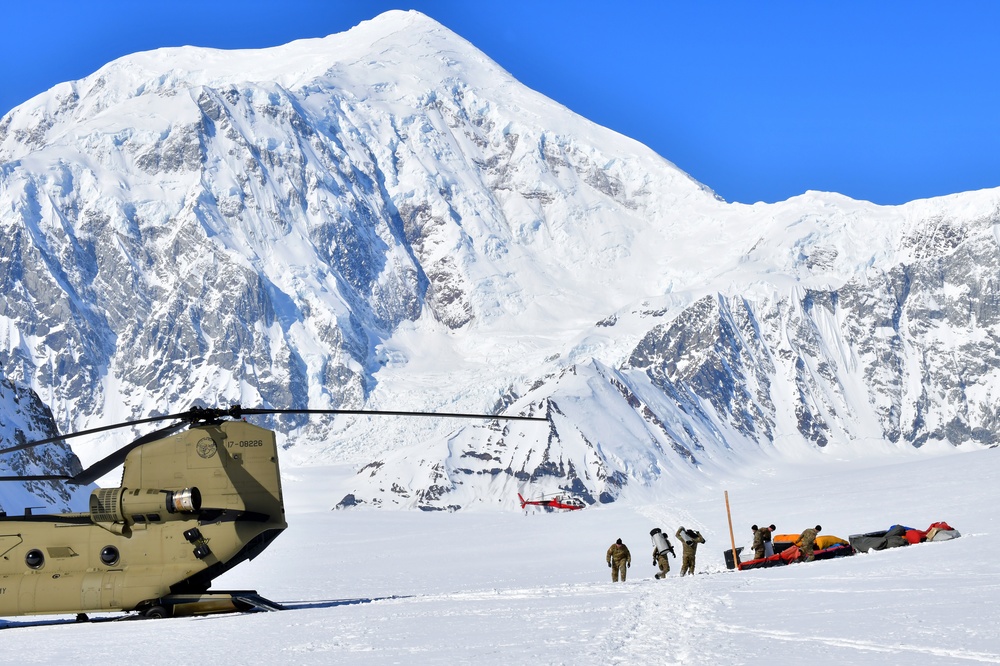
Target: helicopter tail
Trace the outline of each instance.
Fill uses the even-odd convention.
[[[524,509],[526,506],[526,501],[520,493],[518,493],[518,497],[521,505],[521,509]]]

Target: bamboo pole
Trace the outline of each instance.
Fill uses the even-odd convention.
[[[741,570],[741,564],[739,560],[735,545],[735,539],[732,524],[728,491],[724,491],[725,497],[726,508],[730,534],[733,560],[736,570]]]

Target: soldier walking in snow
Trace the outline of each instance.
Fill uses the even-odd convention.
[[[659,566],[659,573],[655,574],[655,579],[663,579],[670,570],[668,558],[668,554],[675,557],[676,556],[665,534],[664,533],[663,537],[667,544],[667,549],[661,551],[655,545],[653,552],[653,566]]]
[[[804,561],[808,562],[814,560],[814,546],[816,538],[821,529],[821,525],[816,525],[815,528],[808,528],[802,532],[796,544],[800,549],[801,555]]]
[[[622,542],[620,538],[610,546],[607,552],[606,558],[608,565],[612,570],[612,581],[617,583],[620,575],[622,583],[626,581],[626,570],[630,567],[631,561],[631,556],[627,547]]]
[[[683,544],[682,566],[680,575],[695,574],[695,560],[697,547],[699,543],[706,543],[700,532],[693,530],[687,530],[680,526],[675,535]]]

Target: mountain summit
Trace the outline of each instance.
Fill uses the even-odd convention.
[[[224,51],[186,47],[134,54],[32,99],[0,120],[0,339],[0,360],[9,378],[43,395],[64,431],[231,401],[253,406],[529,413],[548,416],[549,424],[457,424],[439,420],[367,419],[275,422],[298,461],[349,461],[362,467],[341,504],[435,508],[514,503],[518,488],[571,490],[589,501],[613,501],[627,485],[699,479],[700,469],[762,449],[857,451],[928,444],[995,445],[997,417],[997,255],[998,192],[989,190],[887,208],[814,191],[775,205],[730,205],[647,147],[586,120],[520,84],[466,41],[418,12],[388,12],[345,33],[258,51]],[[97,458],[109,441],[79,455]]]

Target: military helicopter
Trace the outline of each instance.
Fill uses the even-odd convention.
[[[0,449],[0,454],[112,429],[170,420],[177,422],[141,437],[75,475],[5,476],[0,481],[57,480],[86,486],[121,465],[123,472],[120,487],[93,490],[87,513],[0,515],[0,616],[77,614],[77,620],[87,620],[87,613],[125,611],[151,618],[249,610],[281,610],[281,606],[251,591],[210,591],[211,581],[237,565],[258,556],[286,527],[275,432],[244,421],[244,416],[287,414],[354,414],[546,421],[539,417],[365,410],[245,409],[238,404],[226,409],[196,407],[186,412],[131,421]]]

